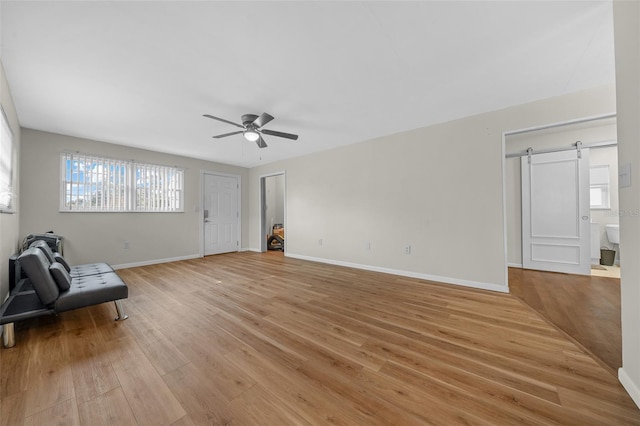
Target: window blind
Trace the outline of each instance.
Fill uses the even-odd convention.
[[[131,211],[158,212],[183,212],[183,170],[174,167],[140,163],[78,153],[61,153],[61,162],[62,179],[61,186],[61,210],[79,212],[127,212]]]
[[[0,117],[1,122],[0,127],[0,212],[13,212],[13,202],[14,198],[13,187],[13,136],[6,116],[0,107]]]

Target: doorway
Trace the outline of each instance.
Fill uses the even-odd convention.
[[[216,173],[202,172],[202,179],[202,252],[203,256],[239,251],[240,247],[240,176]]]
[[[285,173],[281,172],[263,176],[260,177],[261,228],[260,231],[261,252],[286,253],[286,196]]]
[[[532,158],[541,153],[569,152],[575,156],[577,149],[576,145],[579,141],[583,151],[588,148],[589,154],[588,168],[607,166],[610,177],[609,184],[606,188],[610,197],[610,203],[596,206],[589,202],[588,211],[579,215],[580,219],[587,215],[589,229],[580,231],[593,243],[588,247],[580,249],[582,257],[588,253],[588,261],[591,266],[585,273],[598,274],[600,267],[600,249],[613,246],[607,238],[605,230],[606,225],[618,223],[617,152],[616,144],[617,134],[615,113],[606,115],[544,126],[537,128],[506,132],[504,136],[504,149],[505,155],[504,172],[506,245],[507,267],[526,268],[524,259],[522,184],[522,159],[528,157],[527,148],[532,148]],[[589,193],[594,194],[593,187],[590,176]],[[619,258],[616,252],[616,265]]]
[[[620,278],[619,213],[619,186],[618,151],[617,146],[592,150],[590,162],[590,187],[592,247],[591,251],[592,263],[591,275],[614,278]]]
[[[505,133],[503,138],[505,158],[503,173],[507,268],[508,283],[510,292],[572,337],[598,358],[608,365],[614,374],[621,361],[620,279],[600,277],[593,268],[599,263],[600,247],[608,244],[604,224],[618,221],[616,117],[614,113],[606,115]],[[610,173],[610,203],[602,202],[599,209],[592,201],[592,188],[603,182],[589,178],[589,239],[593,244],[589,247],[591,275],[584,275],[527,270],[523,258],[522,223],[522,176],[521,167],[529,147],[538,152],[571,152],[575,155],[578,140],[583,147],[589,147],[589,169],[606,165]]]

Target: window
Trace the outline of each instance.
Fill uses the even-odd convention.
[[[609,165],[604,165],[602,166],[595,166],[590,168],[590,207],[593,209],[610,209],[609,174]]]
[[[0,106],[0,115],[1,119],[0,130],[0,212],[7,213],[14,213],[13,201],[14,197],[13,190],[13,136],[4,112]]]
[[[183,171],[174,167],[162,166],[147,164],[134,163],[135,175],[135,205],[134,209],[137,211],[162,212],[183,211],[182,195],[183,189]]]
[[[84,212],[183,212],[183,170],[175,167],[138,163],[76,153],[62,153],[61,158],[62,183],[61,188],[61,211]]]

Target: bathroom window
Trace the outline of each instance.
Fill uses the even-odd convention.
[[[590,205],[591,209],[610,209],[610,202],[609,165],[604,165],[602,166],[595,166],[590,168]]]

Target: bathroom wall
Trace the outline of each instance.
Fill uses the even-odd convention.
[[[599,142],[616,140],[616,120],[612,118],[556,128],[507,136],[505,146],[506,154],[525,152],[529,146],[536,151],[553,148],[570,147],[579,140],[585,145]],[[522,266],[521,177],[520,157],[506,159],[505,166],[507,225],[508,265],[513,266]],[[606,161],[611,161],[610,154],[601,154],[597,151],[609,150],[617,148],[600,148],[591,150],[590,156],[595,157],[598,164],[602,164]],[[617,206],[617,168],[615,174],[616,191],[615,202]],[[616,223],[617,217],[609,218],[607,223]],[[606,215],[607,211],[598,211],[598,217]],[[612,205],[615,200],[612,195]],[[595,164],[591,160],[590,165]],[[612,178],[611,184],[615,183]],[[601,231],[604,232],[604,225]]]
[[[618,151],[617,147],[608,147],[610,148],[595,149],[591,151],[590,158],[590,166],[609,165],[609,173],[610,209],[591,209],[591,222],[600,224],[600,247],[614,248],[612,244],[607,240],[606,234],[605,225],[610,224],[619,224],[619,200],[618,196],[619,192],[618,183]],[[615,258],[619,257],[618,248]]]
[[[273,224],[284,224],[284,175],[278,175],[276,176],[272,176],[265,178],[266,221],[267,230],[270,234]]]

